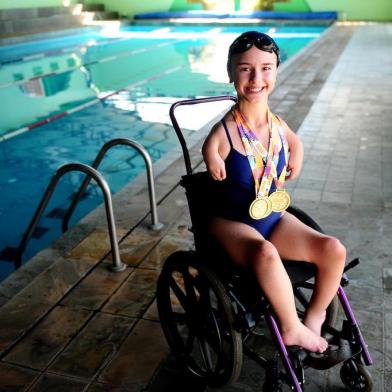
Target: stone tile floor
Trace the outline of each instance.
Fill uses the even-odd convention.
[[[170,355],[159,325],[154,298],[156,278],[166,257],[178,249],[193,248],[193,238],[188,229],[190,223],[184,191],[176,185],[183,172],[183,163],[175,159],[178,150],[159,173],[157,188],[160,219],[166,226],[160,233],[148,230],[149,217],[146,213],[146,189],[137,190],[131,200],[126,190],[115,200],[121,207],[121,214],[116,214],[121,255],[128,268],[122,273],[109,273],[106,267],[110,264],[110,250],[103,211],[97,211],[50,249],[44,251],[0,286],[0,391],[7,391],[176,391],[201,391],[205,389],[199,382],[182,373]],[[281,69],[280,80],[270,105],[298,132],[305,144],[306,154],[302,175],[289,186],[296,205],[304,209],[322,225],[325,231],[340,237],[347,247],[350,258],[360,256],[364,262],[350,273],[351,283],[347,291],[375,360],[371,370],[375,384],[374,391],[391,391],[392,347],[391,340],[392,268],[390,240],[392,232],[391,197],[392,189],[391,172],[391,66],[392,26],[388,24],[355,26],[334,26],[321,40]],[[239,382],[219,390],[227,392],[259,391],[265,374],[256,365],[246,360]],[[326,372],[307,371],[308,380],[307,391],[344,391],[336,367]],[[199,160],[200,142],[196,140],[191,152],[194,164]]]

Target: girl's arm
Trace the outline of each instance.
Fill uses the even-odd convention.
[[[202,151],[203,157],[207,167],[208,171],[213,178],[220,181],[225,179],[226,177],[225,163],[219,152],[221,139],[220,136],[220,123],[213,127],[213,128],[203,144]]]
[[[285,133],[289,148],[289,158],[287,168],[287,170],[289,173],[286,178],[287,180],[296,178],[299,174],[301,170],[303,161],[304,151],[302,142],[298,136],[293,132],[283,120],[281,120]]]

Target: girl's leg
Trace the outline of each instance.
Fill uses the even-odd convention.
[[[271,304],[279,320],[283,339],[286,345],[299,345],[313,352],[323,352],[327,347],[327,342],[322,338],[303,325],[298,318],[296,310],[294,296],[291,282],[283,265],[280,257],[276,249],[270,242],[265,240],[256,230],[249,226],[241,223],[227,220],[220,218],[215,218],[211,225],[211,233],[224,247],[234,262],[244,266],[249,266],[254,270],[257,280]]]
[[[275,246],[280,255],[284,259],[305,261],[314,263],[317,267],[317,273],[314,291],[308,308],[305,315],[304,324],[319,335],[321,330],[321,326],[325,319],[326,309],[329,305],[336,294],[340,283],[344,267],[346,255],[346,251],[343,245],[336,238],[322,234],[310,228],[291,214],[286,213],[279,222],[272,234],[270,240]]]

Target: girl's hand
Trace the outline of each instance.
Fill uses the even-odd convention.
[[[215,180],[221,181],[225,179],[226,175],[225,164],[222,158],[218,155],[217,154],[214,158],[210,158],[208,161],[207,165],[207,169],[210,174],[213,178]]]

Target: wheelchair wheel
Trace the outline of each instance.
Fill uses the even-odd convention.
[[[176,358],[193,374],[204,379],[207,384],[213,387],[218,387],[234,382],[240,374],[242,363],[242,343],[241,334],[234,329],[234,316],[231,302],[223,285],[213,273],[203,266],[196,262],[196,255],[192,252],[177,251],[166,260],[158,281],[157,290],[157,306],[162,328],[171,349]]]
[[[343,383],[348,390],[354,392],[368,392],[372,391],[373,387],[373,383],[372,378],[369,372],[365,366],[359,363],[357,363],[352,359],[345,362],[341,368],[340,372],[340,376]]]

